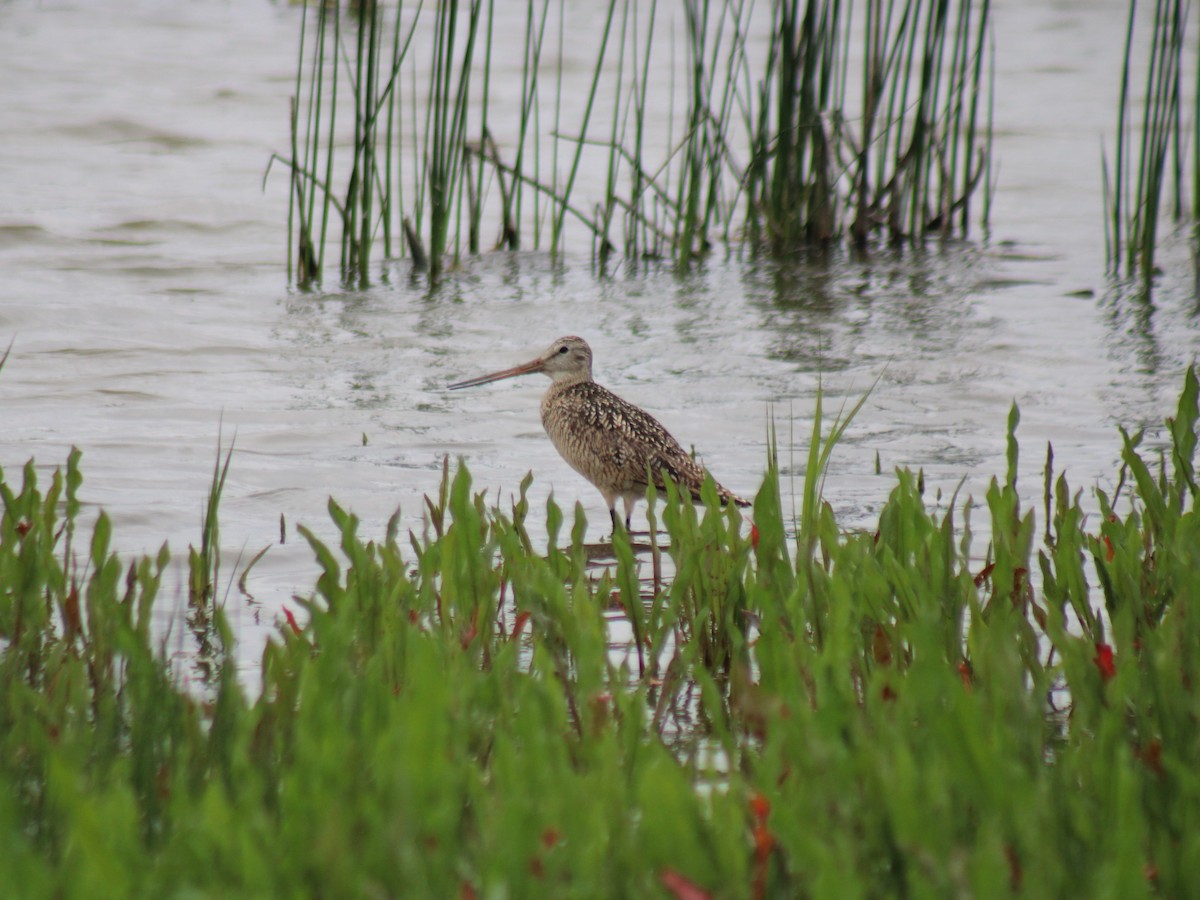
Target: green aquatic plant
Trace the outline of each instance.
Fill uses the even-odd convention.
[[[923,240],[927,234],[969,233],[971,198],[991,168],[991,126],[980,117],[979,101],[990,94],[983,68],[990,26],[990,3],[961,2],[903,3],[875,0],[859,5],[813,0],[774,3],[770,70],[760,82],[756,118],[751,126],[753,156],[745,178],[750,199],[749,236],[780,252],[837,238],[848,225],[852,241],[862,246],[877,232],[896,240]],[[848,71],[853,30],[845,19],[854,8],[864,15],[857,73]],[[849,93],[852,86],[861,90],[861,103],[853,107]]]
[[[1142,46],[1136,40],[1137,2],[1130,2],[1118,100],[1115,157],[1111,170],[1104,159],[1105,231],[1108,262],[1113,273],[1139,277],[1147,287],[1154,278],[1159,224],[1169,204],[1170,216],[1177,222],[1184,218],[1185,168],[1188,151],[1192,154],[1193,218],[1200,207],[1200,154],[1194,145],[1185,150],[1183,77],[1188,60],[1185,35],[1191,7],[1180,0],[1156,0],[1148,42]],[[1134,124],[1130,98],[1134,64],[1148,50],[1141,122]],[[1200,122],[1200,82],[1192,100],[1194,121]]]
[[[363,536],[358,518],[331,500],[332,543],[301,527],[320,568],[312,589],[286,604],[262,655],[260,687],[250,693],[227,665],[200,694],[181,682],[155,619],[170,551],[124,563],[112,552],[111,522],[100,512],[83,544],[80,452],[44,480],[31,460],[15,480],[0,472],[0,880],[19,897],[182,894],[479,896],[483,895],[696,896],[1089,894],[1185,896],[1200,875],[1200,785],[1192,771],[1200,746],[1200,625],[1190,606],[1200,587],[1196,462],[1200,385],[1193,367],[1161,437],[1122,433],[1122,465],[1113,493],[1097,491],[1098,520],[1047,463],[1044,530],[1020,495],[1019,414],[1009,415],[1007,472],[992,481],[981,507],[968,497],[930,504],[919,474],[899,469],[875,530],[843,532],[819,485],[841,428],[820,421],[798,522],[785,517],[774,451],[749,524],[706,488],[702,507],[678,503],[669,485],[653,549],[670,555],[675,574],[644,579],[645,555],[619,530],[609,563],[590,565],[584,516],[547,503],[545,552],[530,543],[528,479],[506,509],[474,490],[466,466],[445,467],[420,533],[402,536],[395,517],[377,539]],[[637,647],[613,647],[610,624],[618,607],[636,624]],[[972,548],[971,515],[990,517],[985,552]]]
[[[273,155],[290,171],[289,272],[301,286],[320,281],[326,245],[340,231],[342,281],[364,283],[381,239],[384,258],[405,254],[434,280],[464,252],[481,253],[487,218],[499,219],[498,248],[544,248],[557,255],[568,252],[568,224],[589,234],[594,259],[603,264],[620,248],[627,259],[668,258],[685,270],[721,244],[780,255],[846,238],[863,247],[876,238],[920,242],[929,235],[969,234],[972,198],[991,172],[990,83],[986,67],[991,4],[985,0],[944,0],[910,5],[887,0],[774,0],[763,10],[747,0],[687,2],[679,22],[664,19],[656,0],[610,0],[604,10],[576,109],[564,103],[564,41],[572,13],[563,5],[526,3],[522,46],[497,46],[495,4],[475,1],[415,6],[321,4],[302,12],[289,156]],[[499,108],[492,75],[498,70],[522,72],[513,109]],[[515,124],[514,145],[502,151],[491,126],[507,119]],[[574,198],[585,171],[603,193],[580,204]],[[605,136],[597,136],[596,110],[605,103],[611,115]],[[664,52],[670,55],[670,78],[656,78]],[[987,225],[987,192],[979,219]],[[556,25],[558,47],[546,44]],[[552,52],[555,80],[547,86]]]
[[[233,455],[233,442],[228,446],[222,463],[221,440],[218,435],[217,453],[209,489],[201,517],[201,538],[198,550],[194,545],[188,547],[188,624],[195,638],[195,667],[204,683],[212,684],[221,668],[226,664],[233,641],[223,614],[223,598],[217,598],[221,569],[221,548],[219,516],[221,500]]]

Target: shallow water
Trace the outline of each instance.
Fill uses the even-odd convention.
[[[284,271],[287,182],[276,174],[260,188],[269,153],[286,148],[299,10],[269,3],[144,3],[0,5],[0,56],[8,72],[0,98],[0,271],[0,345],[14,344],[0,378],[0,465],[12,476],[32,456],[45,477],[75,444],[83,450],[84,500],[110,514],[122,553],[153,552],[167,540],[176,560],[161,603],[165,629],[183,604],[186,549],[199,540],[201,511],[221,440],[236,447],[221,510],[222,552],[243,665],[254,666],[264,637],[294,592],[310,590],[315,565],[293,526],[300,521],[329,536],[324,507],[330,495],[364,519],[362,534],[376,536],[398,506],[405,526],[419,529],[423,494],[436,490],[443,456],[468,458],[478,486],[505,503],[527,470],[534,471],[533,501],[583,502],[598,539],[608,528],[601,497],[559,459],[542,432],[536,408],[544,383],[528,378],[450,395],[446,383],[523,361],[561,333],[582,333],[595,349],[597,379],[655,414],[732,489],[751,494],[764,470],[767,418],[778,424],[788,479],[798,493],[818,385],[829,415],[879,381],[834,459],[824,491],[847,527],[869,527],[891,488],[894,466],[923,467],[931,491],[981,493],[1004,470],[1005,422],[1011,402],[1021,405],[1022,489],[1037,504],[1047,440],[1076,488],[1108,483],[1120,454],[1116,426],[1155,426],[1169,413],[1199,339],[1195,280],[1185,239],[1167,241],[1161,285],[1149,305],[1105,275],[1100,168],[1101,140],[1111,141],[1124,22],[1124,2],[1011,3],[996,10],[998,182],[990,234],[976,242],[858,259],[848,253],[760,266],[716,258],[686,277],[655,270],[596,276],[586,256],[555,264],[535,253],[476,258],[432,292],[409,278],[402,260],[372,289],[307,293],[289,289]],[[232,584],[246,560],[270,546],[247,579],[248,599]],[[587,55],[567,72],[589,77]]]

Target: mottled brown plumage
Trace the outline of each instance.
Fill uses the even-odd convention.
[[[664,474],[698,501],[706,472],[655,418],[592,381],[592,350],[582,338],[570,336],[555,341],[543,354],[526,364],[450,385],[451,390],[474,386],[539,371],[553,380],[540,405],[544,428],[564,460],[602,492],[615,528],[617,524],[616,500],[623,499],[627,529],[635,502],[645,495],[649,474],[658,490],[665,489]],[[718,484],[717,492],[722,501],[748,507],[749,503]]]

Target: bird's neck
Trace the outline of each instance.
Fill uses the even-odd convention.
[[[565,400],[565,396],[574,389],[593,382],[590,377],[560,378],[553,381],[543,396],[540,404],[543,421],[552,409]]]
[[[590,372],[562,374],[554,378],[547,392],[558,392],[580,384],[592,382],[593,380]]]

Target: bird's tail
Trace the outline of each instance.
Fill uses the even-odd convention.
[[[752,502],[734,493],[717,482],[716,487],[718,497],[722,504],[732,503],[737,506],[743,508],[752,506]],[[700,490],[693,490],[693,499],[697,502],[701,501]]]
[[[732,503],[737,506],[743,508],[752,506],[752,502],[745,499],[723,488],[719,488],[718,495],[724,503]]]

